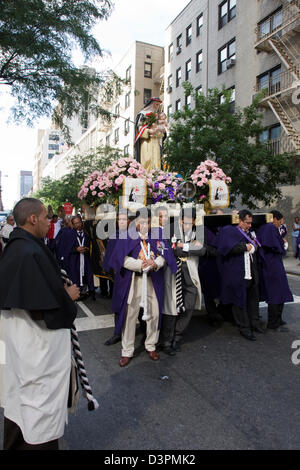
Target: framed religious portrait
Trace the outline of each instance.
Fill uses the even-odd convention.
[[[229,189],[227,185],[224,181],[216,180],[211,180],[213,179],[209,180],[209,198],[210,206],[213,208],[224,208],[228,207],[230,202],[229,193]]]
[[[147,198],[147,186],[146,179],[138,178],[128,178],[128,177],[124,179],[123,184],[122,207],[134,212],[142,207],[146,206]]]

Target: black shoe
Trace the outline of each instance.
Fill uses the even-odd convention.
[[[264,334],[265,332],[265,330],[263,328],[259,327],[255,327],[254,326],[253,331]]]
[[[256,338],[254,334],[250,332],[246,332],[240,331],[240,334],[247,339],[251,341],[256,341]]]
[[[172,344],[172,349],[176,352],[180,352],[181,350],[180,344],[179,342],[174,340]]]
[[[172,356],[176,355],[176,351],[170,346],[165,346],[167,347],[163,347],[162,350],[164,353],[170,356]]]
[[[92,300],[96,301],[96,293],[94,289],[93,291],[89,291],[88,295],[92,298]]]
[[[108,345],[112,345],[117,343],[121,341],[121,335],[114,335],[103,344]]]
[[[273,331],[278,332],[285,332],[283,333],[288,332],[290,331],[287,327],[283,326],[279,326],[278,328],[273,329]]]

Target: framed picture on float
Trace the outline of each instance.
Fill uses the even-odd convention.
[[[214,180],[210,179],[212,180],[209,180],[209,201],[212,208],[225,208],[229,206],[230,202],[229,189],[227,185],[224,181]]]
[[[138,178],[128,178],[128,177],[124,179],[123,184],[122,207],[134,212],[143,207],[146,206],[147,198],[147,184],[146,179]]]

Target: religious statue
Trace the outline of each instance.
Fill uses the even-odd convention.
[[[159,98],[151,98],[147,102],[142,110],[137,114],[135,126],[135,159],[149,172],[154,169],[162,169],[162,145],[165,138],[168,127],[167,118],[165,114],[159,111],[159,107],[162,102]]]

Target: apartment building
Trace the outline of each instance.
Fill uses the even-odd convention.
[[[77,154],[83,154],[95,150],[99,146],[108,146],[118,148],[126,155],[134,156],[135,122],[136,115],[151,96],[160,96],[163,101],[164,59],[164,48],[162,47],[138,41],[135,41],[131,46],[114,70],[116,74],[127,82],[123,87],[121,94],[112,102],[104,102],[100,91],[99,104],[102,108],[110,113],[111,119],[110,123],[101,116],[76,140],[75,144],[62,155],[56,155],[43,170],[43,177],[48,176],[55,179],[62,178],[68,171],[68,166],[71,157]]]
[[[127,81],[122,93],[117,98],[114,103],[102,106],[111,113],[112,119],[111,123],[107,124],[103,119],[99,119],[97,124],[100,135],[99,143],[103,146],[119,147],[126,155],[134,156],[135,118],[138,113],[143,107],[145,102],[153,96],[161,96],[163,91],[161,85],[163,78],[164,48],[162,47],[138,41],[135,41],[131,46],[115,69],[116,74]]]
[[[47,171],[45,174],[45,169],[51,160],[57,158],[57,155],[63,153],[66,145],[60,131],[56,129],[39,129],[37,139],[37,145],[34,157],[33,184],[33,192],[37,191],[41,186],[41,181],[43,177],[48,176]]]
[[[264,91],[264,98],[261,102],[261,108],[264,113],[264,123],[268,128],[260,138],[264,141],[269,141],[274,152],[295,151],[300,154],[300,108],[295,99],[300,77],[300,0],[192,0],[167,28],[167,41],[165,51],[165,112],[170,114],[185,105],[193,106],[191,97],[185,97],[181,82],[190,81],[194,88],[206,94],[209,89],[214,87],[232,89],[232,106],[242,108],[250,104],[258,92]]]

